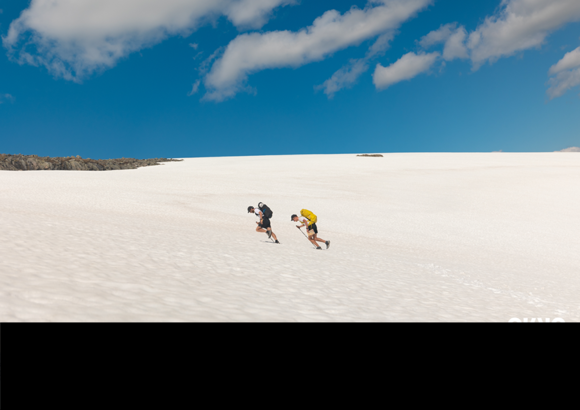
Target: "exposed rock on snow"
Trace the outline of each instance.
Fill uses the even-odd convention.
[[[569,147],[571,148],[567,148],[560,151],[555,151],[558,152],[580,152],[580,147]]]
[[[110,170],[133,169],[141,167],[158,165],[162,162],[179,161],[174,159],[161,158],[147,159],[140,159],[128,158],[101,160],[84,159],[79,156],[73,157],[41,157],[34,155],[12,155],[0,154],[0,170],[65,170],[88,171],[101,171]]]
[[[362,155],[357,155],[357,157],[383,157],[383,155],[379,154],[360,154]]]

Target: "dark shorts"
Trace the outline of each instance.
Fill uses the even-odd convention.
[[[260,225],[261,228],[266,229],[271,228],[271,226],[270,219],[265,217],[262,218],[262,223]]]
[[[308,231],[313,230],[315,234],[318,234],[318,230],[315,222],[314,224],[310,225],[308,229],[310,230]]]

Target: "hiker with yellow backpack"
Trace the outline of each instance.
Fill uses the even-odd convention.
[[[302,225],[297,225],[297,228],[300,229],[305,226],[307,227],[308,239],[317,249],[323,249],[316,243],[319,242],[325,243],[327,250],[330,245],[330,241],[325,240],[317,237],[318,233],[317,225],[316,224],[317,220],[317,216],[310,211],[303,208],[300,213],[300,217],[295,214],[291,216],[291,221],[298,222],[302,223]]]

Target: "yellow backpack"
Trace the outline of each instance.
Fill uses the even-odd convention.
[[[310,211],[305,209],[303,209],[301,210],[301,214],[304,218],[305,217],[310,220],[309,226],[317,222],[317,216]]]

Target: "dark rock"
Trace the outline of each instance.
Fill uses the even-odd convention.
[[[357,155],[357,157],[383,157],[383,155],[379,154],[360,154],[362,155]]]
[[[140,167],[160,165],[163,162],[181,161],[179,160],[163,158],[145,159],[124,158],[120,159],[97,160],[89,159],[83,159],[79,156],[73,157],[39,157],[35,155],[26,156],[21,154],[15,155],[0,154],[0,170],[66,170],[89,171],[122,170],[120,169],[136,169]]]

